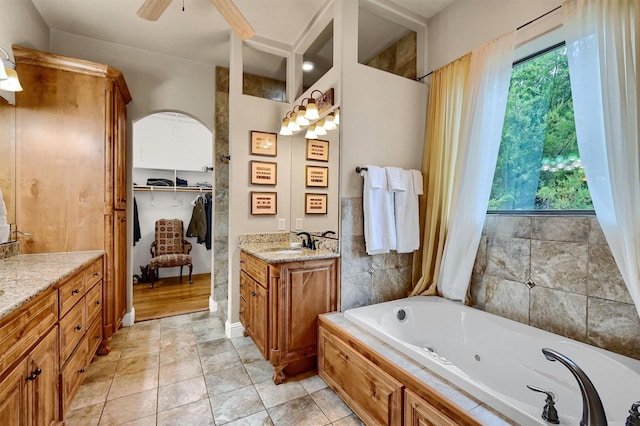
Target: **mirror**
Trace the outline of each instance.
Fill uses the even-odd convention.
[[[11,233],[11,226],[16,224],[15,209],[15,190],[16,186],[15,173],[15,156],[16,152],[15,129],[15,107],[9,104],[5,99],[0,96],[0,244],[15,241],[15,234]]]
[[[339,192],[339,128],[321,136],[316,140],[306,140],[304,132],[291,136],[291,203],[290,210],[291,232],[297,232],[304,231],[318,233],[329,231],[336,232],[331,238],[338,238],[340,205]]]

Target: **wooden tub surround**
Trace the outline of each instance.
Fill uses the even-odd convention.
[[[465,425],[509,425],[513,424],[492,409],[428,370],[424,367],[344,318],[340,312],[319,315],[318,350],[318,373],[327,383],[367,425],[403,425],[407,426],[430,425],[444,426]]]
[[[100,251],[20,255],[0,261],[0,424],[4,426],[61,424],[96,352],[103,340],[102,304],[103,298],[104,252]]]

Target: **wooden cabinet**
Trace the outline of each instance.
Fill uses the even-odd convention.
[[[0,376],[0,424],[7,426],[20,426],[28,424],[27,418],[29,411],[27,397],[27,383],[25,379],[27,368],[27,360],[25,359],[14,368],[7,373]]]
[[[321,329],[319,344],[318,373],[367,425],[401,425],[402,419],[402,384],[341,341]]]
[[[263,355],[274,367],[273,381],[277,384],[283,382],[285,369],[297,363],[312,361],[317,354],[317,318],[319,314],[335,311],[337,307],[337,291],[338,259],[321,259],[269,264],[245,252],[241,252],[240,303],[240,320],[245,328],[245,332],[250,335]],[[300,364],[304,370],[305,364]],[[309,363],[312,367],[316,363]]]
[[[16,94],[16,213],[19,229],[28,232],[30,236],[20,236],[20,253],[40,253],[76,251],[100,249],[106,251],[103,283],[103,336],[107,340],[120,326],[126,307],[126,224],[122,220],[126,214],[126,106],[131,97],[121,72],[109,66],[13,46],[18,73],[25,90]]]
[[[478,422],[448,399],[404,369],[375,350],[357,339],[335,323],[322,316],[319,319],[318,361],[318,374],[349,406],[367,425],[442,426],[480,426]]]

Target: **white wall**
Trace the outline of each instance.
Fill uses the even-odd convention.
[[[563,0],[473,0],[459,0],[428,20],[428,63],[431,70],[441,67],[447,64],[489,41],[519,27],[562,4]]]

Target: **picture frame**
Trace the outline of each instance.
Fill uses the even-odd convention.
[[[251,215],[277,215],[277,192],[265,192],[251,191],[250,195]]]
[[[305,174],[306,178],[306,187],[320,187],[324,188],[328,187],[328,173],[329,167],[307,165]]]
[[[325,140],[313,139],[306,139],[306,160],[312,160],[316,161],[329,162],[329,141]]]
[[[250,183],[256,185],[271,185],[275,186],[277,183],[277,162],[267,162],[251,160],[250,163]]]
[[[250,133],[250,154],[253,155],[275,157],[277,156],[277,133],[257,131],[252,130]]]
[[[305,193],[305,214],[313,214],[326,215],[328,210],[327,211],[327,207],[328,195],[320,193]]]

